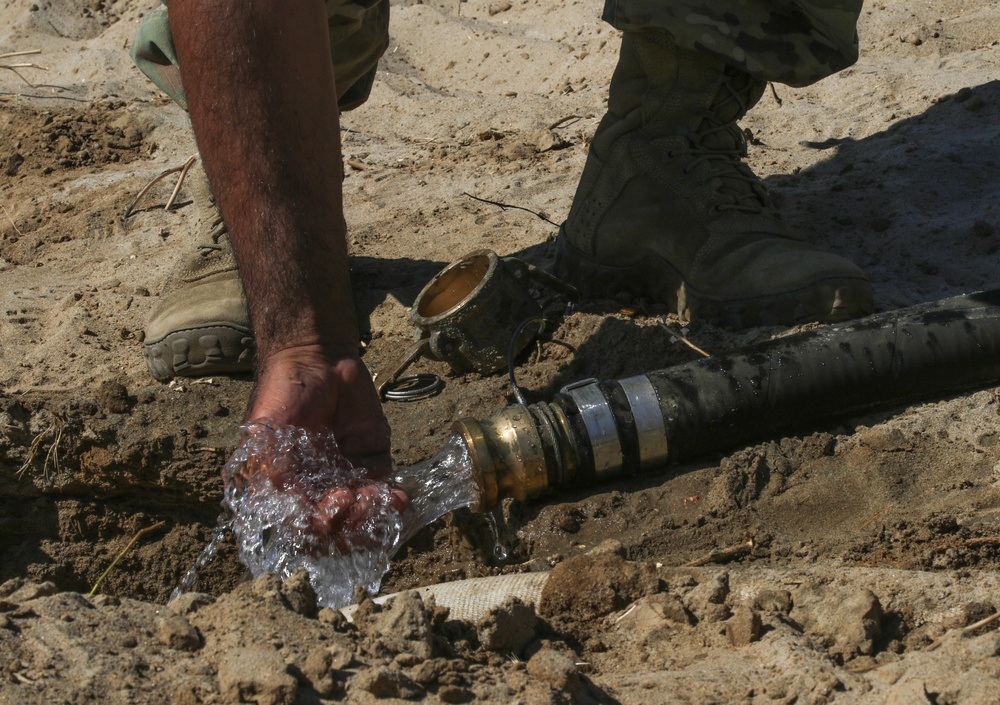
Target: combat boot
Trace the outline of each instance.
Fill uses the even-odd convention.
[[[200,164],[193,167],[185,182],[187,192],[193,199],[193,206],[196,210],[196,232],[206,239],[180,260],[168,278],[159,302],[153,310],[145,330],[144,353],[148,367],[154,378],[164,381],[177,376],[189,377],[248,372],[254,369],[253,334],[242,286],[224,222],[210,190],[207,177]]]
[[[555,273],[591,295],[625,291],[661,302],[687,320],[707,320],[735,327],[843,320],[863,315],[872,311],[872,289],[865,275],[849,261],[808,244],[780,218],[762,182],[743,161],[747,143],[736,122],[760,99],[766,84],[710,56],[677,47],[664,32],[625,32],[620,59],[611,83],[609,107],[593,139],[587,161],[571,210],[558,236]]]

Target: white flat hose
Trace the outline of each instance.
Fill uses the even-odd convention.
[[[519,598],[525,604],[537,606],[545,584],[549,577],[550,572],[530,572],[464,580],[414,588],[425,599],[432,595],[437,605],[447,607],[450,611],[450,618],[475,623],[481,620],[511,597]],[[383,604],[402,593],[378,596],[373,600],[378,604]],[[353,605],[341,609],[348,620],[352,620],[357,606]]]

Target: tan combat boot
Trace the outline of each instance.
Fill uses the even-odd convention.
[[[610,91],[609,108],[596,133],[572,208],[558,238],[555,273],[589,293],[610,295],[620,290],[657,300],[689,320],[707,320],[737,327],[843,320],[867,314],[872,310],[872,289],[865,275],[848,260],[822,251],[803,241],[779,216],[762,182],[742,161],[747,146],[736,122],[759,100],[766,84],[707,55],[677,48],[664,32],[626,32]]]
[[[207,240],[179,261],[169,276],[158,304],[154,309],[145,330],[144,353],[149,370],[157,380],[164,381],[176,376],[192,377],[253,371],[254,347],[252,330],[235,259],[221,214],[210,191],[207,178],[200,164],[192,169],[185,182],[197,213],[196,232]]]

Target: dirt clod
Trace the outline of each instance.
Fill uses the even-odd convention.
[[[241,703],[254,703],[258,705],[293,705],[298,691],[298,685],[296,679],[286,672],[285,663],[274,649],[261,646],[250,646],[243,648],[235,649],[224,656],[219,664],[218,679],[221,692],[228,702]]]
[[[301,568],[284,581],[281,591],[290,608],[297,613],[306,617],[315,617],[317,613],[317,595],[311,584],[308,572],[303,568]]]
[[[369,693],[376,698],[396,698],[407,699],[417,697],[422,693],[422,689],[402,672],[396,669],[385,667],[377,667],[365,671],[357,675],[352,681],[352,688]]]
[[[726,633],[733,646],[737,647],[746,646],[759,639],[762,631],[763,625],[760,615],[749,607],[741,606],[735,610],[732,617],[726,621]]]
[[[559,618],[571,615],[576,620],[582,621],[599,618],[623,608],[643,595],[655,593],[664,587],[653,566],[628,562],[614,553],[601,551],[568,559],[554,568],[544,588],[540,605],[540,613],[546,617]]]
[[[789,616],[805,628],[807,632],[820,636],[831,645],[831,650],[847,658],[860,654],[872,654],[875,642],[881,634],[882,607],[876,594],[867,589],[846,590],[820,585],[804,585],[793,592],[794,606]]]
[[[579,670],[572,658],[554,649],[544,648],[535,653],[528,662],[527,669],[530,676],[543,682],[555,690],[572,695],[580,690],[581,682]]]
[[[27,705],[76,702],[206,705],[251,700],[373,704],[386,692],[428,703],[466,699],[486,705],[692,702],[863,705],[888,701],[966,705],[995,702],[1000,660],[996,622],[964,632],[999,605],[1000,391],[988,386],[847,413],[837,409],[822,423],[720,445],[685,464],[561,488],[534,502],[504,501],[499,529],[509,558],[499,560],[485,519],[458,511],[416,534],[395,556],[383,592],[522,571],[558,569],[527,643],[518,654],[481,648],[499,637],[439,607],[393,613],[365,597],[355,626],[336,610],[313,611],[307,591],[272,578],[246,583],[230,536],[192,589],[215,600],[171,604],[202,637],[197,650],[170,649],[158,639],[157,616],[218,525],[221,467],[240,440],[238,425],[253,385],[250,375],[158,383],[143,360],[143,333],[176,261],[208,239],[185,185],[169,211],[172,177],[156,183],[124,218],[126,208],[147,181],[198,152],[188,116],[133,67],[126,48],[156,0],[9,0],[0,4],[0,53],[39,49],[41,54],[3,60],[48,67],[0,72],[0,702]],[[605,112],[622,34],[596,17],[594,2],[393,0],[391,36],[367,104],[341,115],[351,279],[370,370],[384,373],[414,340],[408,309],[433,275],[465,252],[486,247],[552,271],[560,223],[570,210],[594,133]],[[994,0],[879,0],[860,12],[858,64],[807,87],[770,89],[743,119],[747,165],[760,174],[788,225],[810,243],[855,262],[871,280],[877,312],[999,286],[1000,178],[994,153],[1000,116],[1000,5]],[[549,323],[539,343],[516,360],[516,381],[531,402],[548,402],[565,386],[586,378],[618,380],[702,358],[663,326],[715,357],[793,332],[774,326],[739,331],[680,318],[655,301],[617,291],[578,302],[572,310],[539,288]],[[439,374],[447,383],[439,395],[410,403],[386,402],[396,464],[412,466],[443,448],[457,418],[488,419],[513,400],[508,376],[451,375],[446,364],[422,358],[412,372]],[[530,674],[524,660],[546,648],[580,663],[582,690],[569,694]],[[225,681],[254,648],[273,651],[271,667]],[[163,529],[139,536],[90,598],[83,597],[133,537],[162,521]],[[744,607],[759,614],[762,636],[752,641],[753,619],[733,644],[726,630],[747,625]],[[807,391],[801,405],[826,409],[838,396]],[[685,565],[744,544],[722,564]],[[610,538],[613,556],[580,558]],[[816,376],[852,377],[834,363]],[[924,691],[889,693],[916,680]],[[59,587],[54,595],[32,588],[48,581]],[[636,160],[653,157],[634,142]]]
[[[493,651],[504,652],[520,656],[522,651],[535,637],[537,618],[533,607],[525,604],[517,598],[511,598],[498,608],[492,611],[477,626],[478,637],[483,648]]]
[[[186,651],[196,651],[201,645],[201,637],[197,629],[181,615],[166,612],[157,618],[156,629],[156,638],[162,644],[172,649]]]

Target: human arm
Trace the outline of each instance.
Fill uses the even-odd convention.
[[[391,469],[389,428],[367,370],[358,356],[358,329],[349,277],[341,188],[342,172],[336,87],[329,50],[325,9],[321,0],[250,2],[243,0],[170,0],[170,20],[191,120],[205,167],[228,228],[248,300],[257,345],[257,377],[246,419],[264,418],[313,431],[332,430],[345,457],[378,475]]]

